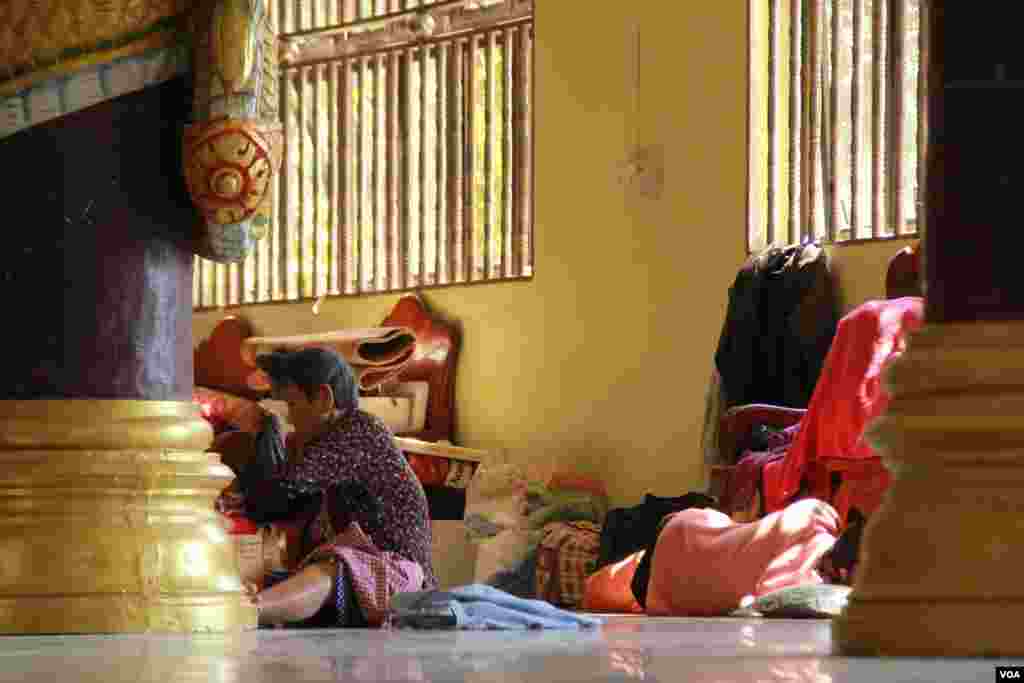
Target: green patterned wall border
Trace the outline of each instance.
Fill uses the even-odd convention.
[[[11,96],[0,96],[0,139],[24,129],[88,107],[103,101],[165,81],[190,70],[190,48],[185,44],[180,42],[170,47],[157,48],[135,55],[120,58],[107,63],[85,67],[73,73],[53,78],[33,85]]]

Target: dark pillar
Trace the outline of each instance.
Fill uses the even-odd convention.
[[[180,160],[180,138],[191,98],[183,78],[117,98],[0,140],[3,186],[8,206],[0,290],[3,295],[6,344],[0,362],[0,579],[0,634],[231,631],[256,626],[256,609],[242,598],[237,555],[213,506],[214,497],[230,482],[231,472],[205,453],[213,434],[192,401],[191,240],[197,217],[185,192]]]
[[[1024,563],[1024,509],[1020,504],[1024,481],[1024,272],[1015,246],[1024,187],[1019,130],[1024,112],[1024,60],[1017,56],[1012,4],[931,1],[930,138],[925,236],[927,325],[909,338],[906,351],[893,360],[885,374],[892,401],[867,434],[894,476],[883,503],[872,515],[865,530],[854,586],[845,611],[833,621],[833,638],[841,655],[1020,657],[1024,650],[1016,625],[1024,619],[1024,589],[1018,577]]]
[[[193,260],[185,242],[197,218],[184,188],[180,160],[180,136],[192,97],[184,77],[166,83],[122,96],[0,140],[0,157],[4,164],[4,190],[8,202],[7,251],[0,274],[7,324],[7,350],[0,361],[0,399],[67,398],[189,400],[192,386],[191,276]]]
[[[1009,3],[976,3],[933,0],[931,4],[931,31],[929,85],[929,123],[931,144],[927,183],[925,257],[928,320],[933,323],[1024,319],[1024,279],[1017,250],[1013,248],[1024,217],[1024,138],[1020,133],[1024,108],[1024,60],[1017,37],[1009,35],[1009,28],[1017,25]]]

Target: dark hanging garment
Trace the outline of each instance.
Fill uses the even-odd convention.
[[[772,247],[750,258],[739,272],[730,290],[728,308],[715,357],[728,407],[758,403],[803,409],[808,404],[836,330],[839,316],[834,285],[825,251],[818,243],[780,248]]]

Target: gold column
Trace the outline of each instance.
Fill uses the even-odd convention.
[[[843,654],[901,656],[1024,656],[1024,641],[1018,628],[1024,617],[1024,583],[1020,579],[1024,558],[1024,322],[970,322],[928,325],[912,338],[907,353],[890,367],[886,376],[893,398],[887,413],[872,428],[872,438],[895,476],[884,504],[873,514],[865,533],[860,566],[848,608],[834,623],[833,638]]]
[[[229,631],[256,627],[257,614],[241,595],[237,555],[212,504],[218,492],[232,480],[232,472],[204,450],[211,441],[211,430],[190,402],[133,400],[34,400],[0,402],[0,634]]]

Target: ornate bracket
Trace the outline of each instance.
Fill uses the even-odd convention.
[[[241,262],[269,229],[273,183],[280,169],[283,134],[278,113],[278,41],[270,26],[265,0],[204,0],[196,5],[193,17],[195,89],[192,124],[186,127],[184,139],[184,169],[188,190],[201,215],[200,236],[193,249],[198,256],[222,263]]]

